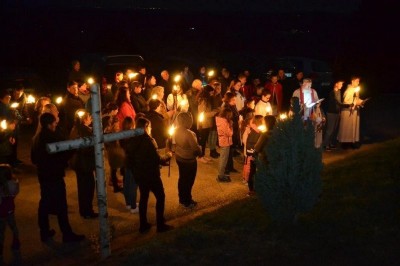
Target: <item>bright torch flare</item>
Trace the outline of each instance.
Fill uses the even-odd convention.
[[[175,131],[175,126],[173,125],[171,125],[168,131],[169,136],[172,137],[174,135]]]
[[[270,115],[272,110],[271,107],[272,106],[267,105],[266,107],[266,111],[267,115]]]
[[[85,113],[85,111],[78,111],[77,114],[79,118],[82,118]]]
[[[0,128],[4,130],[7,129],[7,121],[6,120],[2,120],[0,123]]]
[[[28,95],[26,103],[29,104],[35,103],[35,97],[32,95]]]
[[[208,73],[208,77],[213,77],[215,73],[214,70],[210,70]]]
[[[261,132],[263,132],[263,133],[267,131],[267,127],[265,125],[261,125],[256,128]]]
[[[94,82],[94,80],[91,76],[90,79],[89,77],[87,81],[89,85],[92,85]]]
[[[181,80],[181,74],[180,76],[179,74],[174,77],[174,82],[177,83]]]
[[[279,118],[281,119],[279,120],[283,120],[287,119],[287,114],[286,113],[282,113],[283,114],[280,114]]]
[[[64,99],[60,96],[61,97],[57,97],[55,101],[57,105],[58,104],[62,104],[61,103],[63,100]]]
[[[204,116],[205,118],[204,113],[205,112],[201,112],[199,115],[198,120],[201,124],[204,120]]]

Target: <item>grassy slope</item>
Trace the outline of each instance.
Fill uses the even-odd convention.
[[[123,263],[141,265],[189,265],[249,265],[253,264],[260,265],[393,265],[400,261],[400,235],[399,231],[400,211],[399,205],[400,185],[399,179],[400,175],[400,138],[384,143],[373,145],[366,151],[357,151],[348,158],[325,166],[322,176],[324,184],[321,200],[311,212],[301,216],[297,224],[289,228],[272,224],[257,198],[235,202],[215,212],[200,217],[181,228],[156,237],[146,244],[127,250],[110,258],[105,264]]]

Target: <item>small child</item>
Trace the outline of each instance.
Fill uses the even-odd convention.
[[[11,246],[13,250],[20,250],[20,243],[18,235],[18,231],[15,219],[15,213],[14,215],[15,207],[14,198],[19,192],[19,184],[18,180],[13,178],[12,169],[10,165],[6,164],[0,164],[0,253],[0,261],[2,261],[3,251],[3,247],[5,236],[6,223],[9,225],[13,233],[13,241]]]

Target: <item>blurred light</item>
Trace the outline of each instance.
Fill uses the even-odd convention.
[[[78,111],[77,114],[79,118],[83,118],[81,117],[87,112],[80,110],[82,111]]]
[[[89,77],[87,81],[89,85],[92,85],[94,82],[94,80],[91,76],[90,79]]]
[[[204,120],[204,112],[201,112],[199,115],[198,120],[201,124]]]
[[[19,103],[15,102],[11,104],[10,107],[11,108],[13,108],[14,109],[19,107]]]
[[[129,73],[128,76],[129,79],[131,79],[137,76],[139,74],[137,73]]]
[[[181,79],[181,74],[180,76],[179,74],[175,76],[174,79],[175,83],[178,83]]]
[[[60,104],[63,100],[64,99],[60,96],[61,97],[57,97],[55,101],[57,103],[55,104]]]
[[[30,104],[35,103],[35,97],[32,95],[28,95],[27,100],[27,102],[25,103]]]
[[[266,132],[267,131],[267,127],[265,125],[261,125],[256,128],[262,132]]]
[[[158,99],[157,98],[157,94],[153,94],[151,98],[154,100]]]
[[[175,131],[175,126],[173,125],[169,128],[168,133],[171,137],[174,135]]]
[[[208,77],[213,77],[215,73],[214,70],[210,70],[208,73]]]
[[[283,114],[280,114],[279,118],[282,120],[288,119],[287,118],[287,114],[285,113],[281,113]]]
[[[4,130],[7,129],[7,121],[6,120],[2,120],[0,123],[1,130],[2,129]]]

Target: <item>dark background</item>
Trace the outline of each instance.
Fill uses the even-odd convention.
[[[261,1],[257,0],[250,4],[245,1],[189,1],[182,8],[174,5],[180,1],[84,1],[84,5],[80,1],[58,2],[52,5],[43,1],[4,1],[1,11],[1,59],[0,69],[24,68],[39,73],[50,87],[55,89],[64,88],[71,61],[85,53],[125,54],[139,54],[144,57],[150,70],[158,71],[161,63],[172,57],[187,60],[191,62],[212,64],[216,66],[226,66],[235,73],[249,67],[254,72],[267,71],[263,69],[273,57],[286,55],[311,57],[329,62],[334,70],[334,76],[348,79],[350,75],[357,74],[361,76],[369,93],[390,92],[398,92],[397,81],[399,56],[397,43],[398,25],[394,5],[384,3],[372,4],[367,1],[326,1],[325,6],[323,1]]]

